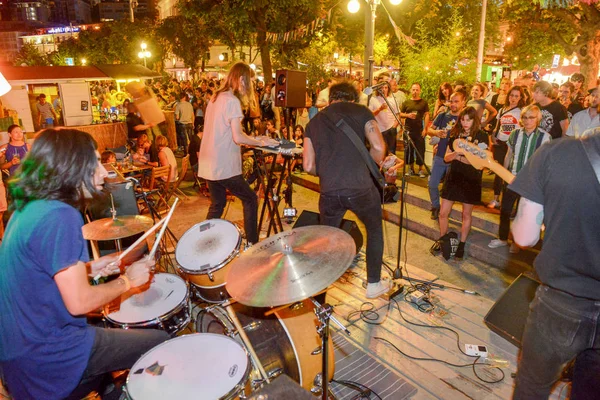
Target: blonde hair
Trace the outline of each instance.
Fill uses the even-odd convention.
[[[220,94],[231,89],[234,95],[238,98],[243,109],[257,109],[257,103],[252,80],[251,79],[253,72],[249,65],[243,62],[238,62],[230,68],[227,76],[220,87],[213,96],[212,101],[214,102]]]
[[[536,126],[537,124],[538,126],[542,118],[542,114],[540,108],[534,104],[530,104],[532,105],[525,106],[521,111],[520,121],[519,122],[521,126],[523,126],[523,122],[522,120],[524,115],[528,113],[535,114],[537,122]]]
[[[158,135],[155,140],[155,141],[157,148],[167,147],[168,145],[168,140],[165,136],[161,135]]]

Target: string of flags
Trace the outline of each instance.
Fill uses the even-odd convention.
[[[272,43],[286,43],[297,40],[304,37],[308,35],[312,35],[315,31],[319,30],[327,23],[331,22],[332,13],[333,7],[324,16],[315,19],[309,23],[287,32],[282,33],[278,33],[266,32],[266,41]]]

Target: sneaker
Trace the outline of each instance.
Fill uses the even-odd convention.
[[[369,299],[373,299],[378,297],[386,293],[390,290],[391,286],[391,282],[387,280],[381,280],[376,283],[370,283],[367,285],[366,296]]]
[[[487,208],[493,209],[497,209],[500,208],[500,202],[495,200],[493,200],[487,204]]]
[[[520,252],[520,248],[514,243],[512,243],[510,247],[509,252],[512,254],[516,254]]]
[[[414,171],[413,171],[410,169],[409,168],[405,174],[406,177],[409,177],[415,175]]]
[[[499,239],[493,239],[488,243],[488,247],[491,248],[497,248],[501,247],[508,246],[508,241]]]
[[[438,220],[439,216],[440,208],[438,207],[433,207],[431,211],[431,219],[434,220]]]
[[[421,171],[423,170],[419,171],[419,177],[421,178],[425,178],[426,176],[425,171]]]

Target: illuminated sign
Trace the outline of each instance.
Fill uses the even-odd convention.
[[[49,34],[68,33],[73,32],[78,32],[80,31],[80,27],[53,27],[55,28],[50,28],[46,30],[46,33]]]

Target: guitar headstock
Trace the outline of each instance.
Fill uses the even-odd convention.
[[[487,144],[483,143],[477,144],[464,139],[456,139],[454,147],[455,147],[455,151],[465,156],[471,165],[477,169],[481,169],[485,167],[491,168],[490,167],[491,164],[496,163],[494,159],[492,154],[487,149]],[[480,145],[484,145],[481,148]]]

